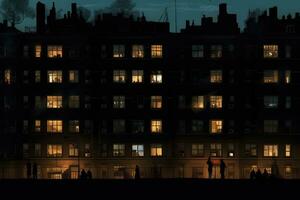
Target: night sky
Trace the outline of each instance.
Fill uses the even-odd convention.
[[[185,20],[195,20],[195,24],[200,24],[200,20],[202,15],[211,16],[216,17],[218,12],[218,3],[227,3],[229,12],[238,14],[238,21],[241,27],[243,27],[245,19],[247,16],[249,8],[252,9],[259,8],[263,10],[276,5],[279,7],[279,14],[282,15],[282,14],[286,15],[290,13],[300,12],[300,0],[177,0],[177,7],[178,31],[185,26]],[[171,31],[174,31],[174,0],[133,0],[134,3],[136,3],[136,9],[143,12],[148,20],[158,21],[162,14],[165,8],[168,7],[168,13],[169,19],[171,26]],[[113,0],[54,0],[56,4],[58,9],[69,10],[72,2],[76,2],[80,5],[92,10],[109,6]],[[53,0],[40,0],[48,6],[51,6]],[[39,0],[31,0],[32,7]],[[29,23],[27,20],[27,24]]]

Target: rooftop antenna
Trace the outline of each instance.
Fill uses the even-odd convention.
[[[174,0],[175,12],[175,31],[177,34],[177,0]]]

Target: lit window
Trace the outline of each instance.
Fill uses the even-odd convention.
[[[204,56],[204,46],[202,45],[192,45],[192,58],[203,58]]]
[[[41,120],[35,120],[34,125],[34,131],[37,132],[41,132]]]
[[[278,106],[278,96],[264,96],[264,107],[267,108],[277,108]]]
[[[47,132],[52,133],[62,133],[63,123],[63,121],[61,120],[47,120]]]
[[[79,150],[78,149],[78,145],[76,144],[69,144],[69,156],[72,157],[76,157],[80,154],[78,154]]]
[[[114,70],[113,73],[113,82],[116,83],[125,83],[126,81],[126,74],[125,70]]]
[[[154,109],[161,109],[162,107],[162,96],[151,96],[151,108]]]
[[[113,45],[113,57],[116,58],[121,58],[125,57],[125,46],[123,45]]]
[[[125,120],[121,119],[116,119],[114,120],[113,121],[113,133],[117,133],[116,134],[120,133],[124,133],[126,130],[125,124]]]
[[[72,83],[78,83],[79,81],[79,74],[78,70],[70,70],[69,73],[69,82]]]
[[[265,45],[263,46],[264,50],[264,58],[277,58],[278,56],[278,45]]]
[[[202,133],[204,130],[204,124],[202,120],[192,120],[192,133]]]
[[[163,46],[161,45],[151,45],[151,57],[154,58],[162,58],[163,56]]]
[[[223,123],[223,121],[221,120],[210,120],[210,132],[211,134],[215,134],[222,133]]]
[[[285,147],[285,157],[291,157],[291,145],[290,144],[286,144]]]
[[[63,79],[62,75],[62,71],[48,71],[48,83],[62,83],[62,79]]]
[[[36,70],[35,73],[35,83],[39,83],[41,80],[41,74],[40,70]]]
[[[286,71],[285,72],[285,83],[288,84],[291,82],[291,72],[292,71],[288,70]]]
[[[222,46],[220,45],[212,45],[211,48],[211,58],[221,58],[222,56]]]
[[[254,156],[257,156],[257,145],[255,144],[246,144],[245,147],[245,155],[248,156],[252,156],[250,157]]]
[[[12,83],[12,73],[10,69],[6,69],[5,71],[4,69],[4,83],[9,85],[10,84]]]
[[[41,45],[36,45],[35,48],[35,56],[36,58],[40,58],[41,56],[42,49]]]
[[[222,96],[210,96],[210,108],[222,108]]]
[[[162,83],[162,72],[160,71],[152,71],[152,72],[150,76],[150,82],[153,83]]]
[[[142,45],[133,45],[132,48],[132,57],[135,58],[143,58],[144,56],[144,46]]]
[[[144,155],[144,145],[139,145],[141,144],[137,145],[139,144],[135,144],[133,145],[132,146],[132,156],[135,157],[143,157]]]
[[[213,83],[222,83],[222,70],[211,70],[210,73],[210,82]]]
[[[47,48],[48,53],[48,57],[51,58],[59,58],[63,57],[63,49],[62,51],[63,47],[62,46],[54,45],[49,45]]]
[[[79,120],[70,120],[69,123],[69,132],[72,133],[79,133],[80,131],[80,124]]]
[[[61,108],[63,107],[62,100],[62,96],[47,96],[47,108]]]
[[[192,156],[196,156],[200,157],[204,156],[204,145],[202,144],[192,144]]]
[[[78,96],[69,96],[69,108],[79,108],[80,106],[80,97]]]
[[[143,70],[133,70],[132,73],[132,83],[142,83],[143,81]]]
[[[47,147],[47,156],[50,157],[61,157],[62,155],[62,145],[54,144],[48,144]]]
[[[221,157],[222,155],[222,145],[218,143],[212,143],[214,144],[210,144],[210,156],[215,157]]]
[[[161,133],[162,131],[162,120],[151,120],[151,133]]]
[[[122,109],[120,108],[125,108],[125,96],[114,96],[113,99],[113,108]]]
[[[264,145],[264,157],[278,157],[278,145]]]
[[[192,99],[192,109],[203,109],[204,107],[204,96],[193,96]]]
[[[278,83],[278,70],[264,70],[264,83]]]
[[[278,129],[278,120],[264,120],[264,132],[267,133],[277,133]]]
[[[162,146],[161,144],[151,144],[151,153],[150,151],[151,155],[151,156],[156,157],[161,157],[163,155],[163,151]]]
[[[125,156],[125,144],[113,144],[113,156],[117,157],[124,156]]]
[[[228,150],[227,154],[228,152],[228,157],[234,157],[235,155],[235,153],[234,144],[230,144],[232,143],[228,144]]]

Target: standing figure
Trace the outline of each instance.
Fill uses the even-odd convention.
[[[140,170],[138,165],[136,165],[135,172],[135,179],[140,179]]]
[[[225,177],[225,171],[226,165],[224,161],[222,160],[224,159],[221,159],[220,164],[220,169],[221,179],[224,179]]]
[[[27,177],[28,179],[31,178],[31,163],[29,161],[26,163]]]
[[[92,179],[92,173],[89,169],[87,172],[87,179]]]
[[[255,179],[256,174],[253,168],[252,169],[250,173],[250,179],[253,179],[251,180]]]
[[[210,156],[209,157],[207,161],[208,171],[209,179],[213,178],[212,177],[212,172],[213,166]]]

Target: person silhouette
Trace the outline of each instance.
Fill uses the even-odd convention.
[[[33,179],[37,179],[37,165],[35,162],[33,165],[32,171]]]
[[[209,156],[207,161],[208,171],[208,176],[210,180],[212,177],[212,172],[213,166],[210,156]]]
[[[250,179],[253,179],[251,180],[255,179],[256,174],[253,168],[252,169],[250,173]]]
[[[84,180],[87,179],[87,174],[83,168],[80,175],[80,178]]]
[[[138,165],[136,165],[135,172],[135,179],[140,179],[140,170]]]
[[[28,179],[31,178],[31,163],[28,161],[26,164],[27,173],[27,177]]]
[[[267,171],[265,167],[263,174],[262,173],[262,177],[265,179],[266,179],[270,176],[269,175]]]
[[[87,179],[92,179],[92,173],[89,169],[86,174],[87,174]]]
[[[256,179],[259,180],[263,177],[262,176],[260,169],[257,169],[257,171],[255,175]]]
[[[224,179],[225,177],[225,171],[226,165],[224,161],[222,160],[224,159],[221,159],[220,164],[220,169],[221,179]]]

